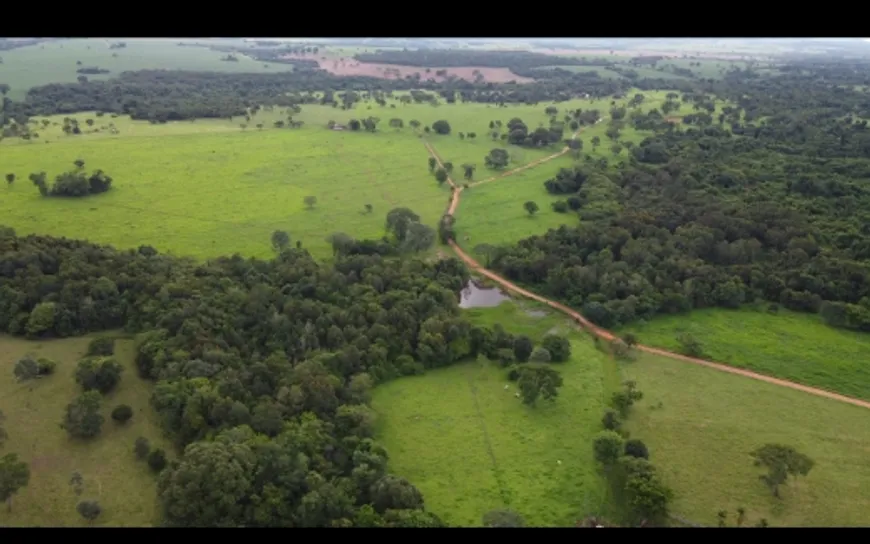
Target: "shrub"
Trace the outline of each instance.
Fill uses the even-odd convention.
[[[165,467],[167,463],[166,455],[164,450],[159,448],[154,450],[149,453],[147,458],[147,462],[150,468],[156,472],[162,471]]]
[[[620,415],[614,410],[606,410],[602,419],[602,423],[603,427],[607,430],[617,431],[621,426],[622,423]]]
[[[82,501],[78,503],[76,510],[82,517],[89,521],[95,520],[102,512],[100,505],[97,501]]]
[[[114,358],[104,357],[91,357],[80,360],[77,366],[75,377],[77,382],[86,391],[97,390],[104,394],[109,392],[115,388],[119,382],[123,368]]]
[[[570,358],[571,352],[571,348],[570,343],[566,337],[553,334],[545,336],[542,341],[542,346],[549,351],[553,362],[565,362]]]
[[[105,337],[99,337],[93,339],[89,344],[87,350],[87,356],[110,356],[114,354],[115,345],[115,341],[113,338]]]
[[[637,458],[649,459],[649,451],[645,444],[640,439],[631,439],[625,442],[625,455]]]
[[[151,451],[149,442],[147,438],[142,437],[138,437],[135,442],[134,447],[134,452],[138,459],[142,460],[146,459]]]
[[[133,415],[133,411],[131,407],[122,403],[114,408],[111,414],[112,419],[119,423],[126,423]]]

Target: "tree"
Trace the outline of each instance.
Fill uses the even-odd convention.
[[[416,120],[411,120],[409,123],[409,124],[414,130],[419,129],[419,128],[421,125],[420,121]]]
[[[780,487],[786,484],[789,476],[796,479],[798,475],[806,476],[814,466],[815,462],[807,456],[796,451],[793,447],[779,444],[767,444],[755,450],[751,454],[755,461],[755,465],[767,468],[767,474],[761,475],[760,479],[768,486],[776,498],[780,498]]]
[[[153,471],[158,472],[162,471],[166,467],[167,463],[166,452],[162,449],[158,448],[149,452],[147,456],[147,462],[149,466]]]
[[[435,172],[435,178],[439,185],[447,181],[448,177],[448,172],[443,168],[438,168]]]
[[[606,467],[610,467],[614,465],[623,454],[624,447],[625,443],[623,437],[615,431],[607,430],[598,433],[593,442],[593,451],[595,459]]]
[[[444,162],[443,167],[446,171],[448,174],[452,173],[454,166],[452,162],[446,161],[448,162]]]
[[[547,365],[543,364],[535,364],[529,363],[521,367],[519,371],[519,378],[517,384],[520,390],[521,396],[524,403],[531,406],[535,405],[538,398],[542,397],[546,400],[554,400],[558,395],[558,388],[563,385],[563,380],[559,372]]]
[[[594,149],[598,147],[599,146],[601,142],[600,137],[596,136],[594,136],[593,138],[592,136],[591,142],[592,144]]]
[[[74,165],[75,165],[77,169],[82,170],[86,162],[81,159],[78,159],[74,161]]]
[[[73,438],[90,438],[99,434],[104,420],[103,416],[99,413],[102,396],[96,391],[88,391],[80,396],[67,406],[65,417],[61,425]]]
[[[115,348],[115,342],[114,338],[108,337],[96,337],[88,345],[86,356],[110,356],[114,354]]]
[[[118,423],[123,424],[133,417],[133,411],[131,407],[122,403],[114,408],[111,414],[111,418]]]
[[[142,460],[146,459],[151,450],[150,443],[148,439],[144,437],[138,437],[134,444],[134,453],[138,459]]]
[[[274,230],[271,236],[271,245],[275,251],[279,252],[288,247],[289,247],[291,241],[289,235],[284,231],[278,230]]]
[[[509,155],[506,150],[499,148],[493,148],[485,158],[484,161],[487,168],[496,169],[501,169],[507,166],[509,162]]]
[[[631,408],[635,402],[643,399],[643,393],[636,389],[636,382],[630,380],[623,382],[623,391],[614,393],[611,398],[611,406],[618,411],[623,418],[627,417]]]
[[[403,128],[404,124],[403,120],[398,118],[391,118],[388,125],[398,130],[402,128]]]
[[[88,501],[83,501],[79,502],[76,508],[78,513],[85,519],[88,521],[92,521],[99,517],[102,511],[101,507],[97,501],[90,500]]]
[[[640,439],[630,439],[625,442],[625,455],[637,458],[649,459],[649,451],[645,444]]]
[[[462,165],[464,173],[464,178],[470,182],[473,178],[474,172],[476,168],[475,164],[466,163]]]
[[[668,515],[669,504],[673,497],[673,491],[663,483],[652,467],[645,459],[628,458],[632,461],[624,463],[625,471],[627,475],[624,490],[627,504],[633,516],[637,519],[659,524],[665,521]],[[634,471],[629,468],[633,463],[636,467],[645,463],[649,466],[645,470]]]
[[[30,355],[26,355],[17,361],[13,369],[13,373],[18,382],[22,382],[40,378],[50,375],[55,371],[56,363],[51,360],[43,358],[35,359]]]
[[[703,357],[703,348],[700,342],[692,335],[687,333],[683,333],[678,336],[677,340],[679,344],[681,353],[691,357]]]
[[[394,234],[397,240],[402,241],[405,239],[409,228],[412,223],[418,223],[421,217],[408,208],[401,207],[395,208],[389,211],[386,217],[386,229]]]
[[[428,160],[429,171],[434,171],[436,166],[437,166],[437,161],[435,157],[429,157]]]
[[[310,210],[311,209],[315,206],[317,202],[317,198],[314,196],[308,196],[304,197],[304,203],[306,207]]]
[[[602,424],[605,429],[608,430],[618,431],[622,423],[620,415],[614,410],[609,409],[606,410],[602,419]]]
[[[451,132],[451,128],[449,124],[446,120],[438,120],[431,125],[432,130],[439,134],[443,135],[447,135]]]
[[[10,453],[0,458],[0,501],[7,501],[7,508],[11,513],[12,505],[12,498],[20,489],[28,485],[30,477],[30,470],[27,464],[19,459],[17,453]]]
[[[552,361],[551,353],[546,348],[542,347],[535,347],[532,352],[529,359],[533,362],[540,363],[548,363]]]
[[[495,510],[485,513],[482,520],[484,527],[501,528],[517,528],[526,526],[522,517],[523,516],[512,510],[507,509],[503,510]]]
[[[542,340],[542,346],[549,351],[553,362],[565,362],[569,360],[571,355],[571,345],[567,337],[555,334],[546,334]]]
[[[364,205],[367,214],[371,214],[373,210],[373,208],[372,204],[365,204],[365,207]]]
[[[418,222],[414,222],[409,224],[404,238],[399,248],[401,252],[418,252],[425,251],[432,247],[436,238],[436,234],[435,230],[428,226]]]
[[[352,131],[359,131],[361,127],[361,124],[359,120],[355,119],[351,119],[348,124],[349,129]]]
[[[539,209],[538,205],[535,202],[531,201],[526,201],[523,206],[525,210],[530,215],[528,216],[533,216]]]
[[[120,381],[123,370],[123,366],[113,358],[109,357],[86,357],[77,364],[75,375],[76,382],[86,391],[96,390],[101,393],[105,394],[113,390]]]
[[[10,185],[15,181],[16,177],[14,173],[7,173],[5,177],[8,184],[10,184]]]
[[[522,335],[515,337],[513,344],[513,351],[516,361],[523,363],[527,362],[534,348],[532,341],[526,335]]]

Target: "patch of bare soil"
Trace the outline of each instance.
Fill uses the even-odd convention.
[[[667,116],[669,117],[665,117],[665,121],[674,124],[678,124],[682,121],[683,117],[681,116]]]
[[[450,75],[473,82],[479,73],[485,82],[502,83],[513,81],[520,83],[529,83],[535,79],[518,76],[506,68],[473,67],[475,66],[448,68],[431,67],[427,68],[414,66],[360,62],[348,57],[343,60],[338,58],[286,55],[282,58],[295,59],[316,60],[320,68],[336,75],[343,76],[360,76],[375,77],[387,79],[402,79],[409,75],[419,73],[421,80],[432,79],[439,82],[446,80]]]

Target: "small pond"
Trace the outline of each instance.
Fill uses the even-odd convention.
[[[460,293],[460,298],[459,307],[465,309],[483,307],[493,307],[497,306],[502,302],[510,298],[500,289],[495,287],[491,288],[483,287],[471,279],[463,290]]]

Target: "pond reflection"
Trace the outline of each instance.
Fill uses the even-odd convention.
[[[502,302],[510,298],[500,289],[495,287],[491,288],[483,287],[471,279],[466,286],[460,293],[460,299],[459,306],[464,309],[482,307],[493,307],[497,306]]]

